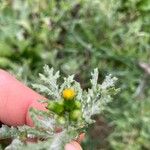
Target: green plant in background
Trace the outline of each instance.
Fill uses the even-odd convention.
[[[32,128],[25,126],[15,128],[13,127],[10,128],[4,125],[0,130],[0,139],[7,138],[11,138],[13,139],[12,143],[5,149],[7,150],[11,149],[15,150],[22,149],[20,150],[27,149],[35,149],[39,150],[41,149],[56,150],[60,150],[64,149],[64,145],[77,137],[80,133],[85,131],[85,130],[91,123],[95,122],[91,117],[96,114],[100,113],[106,109],[106,104],[112,100],[112,95],[114,95],[118,90],[114,88],[114,83],[118,80],[114,77],[111,77],[111,75],[107,76],[102,84],[98,84],[98,71],[96,68],[94,71],[91,75],[92,75],[91,82],[91,89],[88,89],[88,91],[82,90],[80,84],[73,79],[74,75],[64,78],[64,82],[59,86],[57,82],[59,78],[59,72],[54,73],[53,67],[50,69],[47,65],[44,68],[44,75],[40,73],[40,78],[43,84],[34,84],[33,86],[43,92],[47,94],[49,100],[43,100],[40,102],[46,103],[46,108],[47,106],[48,111],[42,111],[31,108],[30,113],[32,119],[36,127]],[[29,137],[33,137],[37,139],[37,143],[32,144],[27,142]],[[62,130],[60,133],[56,133],[56,127]],[[41,141],[42,138],[45,141]]]
[[[121,89],[120,94],[115,98],[116,100],[110,105],[110,112],[103,115],[108,119],[108,125],[113,122],[112,118],[116,119],[116,123],[114,133],[124,135],[124,128],[121,127],[122,116],[128,125],[131,124],[123,114],[128,111],[130,116],[132,113],[132,108],[138,105],[138,98],[143,103],[149,107],[148,100],[150,96],[149,77],[146,79],[144,87],[148,87],[143,92],[143,96],[135,97],[135,94],[139,86],[144,79],[145,73],[139,68],[137,64],[142,61],[146,62],[148,65],[150,62],[150,27],[149,29],[150,23],[150,0],[94,0],[73,0],[75,1],[67,0],[21,0],[0,0],[0,67],[11,70],[14,73],[22,80],[23,80],[30,85],[30,81],[37,80],[36,74],[41,71],[41,69],[44,64],[48,64],[58,70],[64,75],[75,74],[75,79],[80,82],[82,87],[85,89],[89,87],[89,77],[90,71],[97,67],[100,71],[99,79],[102,80],[108,72],[119,78],[118,84]],[[111,135],[110,144],[112,141],[121,143],[122,137],[119,140]],[[136,135],[144,141],[138,144],[142,146],[146,140],[141,134]],[[138,114],[133,117],[134,120],[142,121],[142,119]],[[130,133],[134,132],[134,125],[130,131],[126,131],[130,136]],[[141,126],[141,131],[138,127],[139,132],[145,130],[145,126]],[[128,143],[134,150],[135,144]],[[136,111],[141,111],[140,107],[135,107]],[[136,143],[136,139],[134,137],[131,142]],[[114,149],[117,144],[112,145]],[[144,107],[142,111],[146,111]],[[150,128],[148,124],[146,128]]]
[[[146,101],[135,101],[134,105],[133,105],[130,103],[127,109],[117,118],[112,121],[117,127],[116,128],[109,138],[111,145],[113,149],[118,149],[139,150],[144,149],[148,150],[150,146],[150,142],[149,144],[150,136],[149,138],[150,132],[150,117],[149,119],[150,111],[150,104],[149,99],[144,100]],[[115,114],[116,112],[111,110],[112,112],[112,114],[114,113]],[[118,117],[116,115],[112,115],[112,116]]]
[[[0,31],[1,39],[1,51],[8,51],[9,55],[6,55],[6,57],[2,54],[1,66],[6,67],[12,67],[12,65],[9,61],[16,63],[15,66],[19,64],[21,67],[25,65],[29,66],[28,68],[29,72],[32,68],[36,73],[39,67],[40,69],[44,63],[51,65],[65,74],[72,73],[77,73],[81,81],[87,77],[86,72],[91,68],[97,67],[104,71],[104,73],[108,71],[112,73],[120,76],[127,80],[128,72],[134,67],[136,71],[137,69],[135,65],[137,59],[147,60],[149,57],[148,51],[149,31],[149,9],[147,0],[134,0],[136,1],[129,0],[125,1],[107,0],[101,0],[103,1],[96,0],[92,2],[88,0],[67,1],[47,0],[42,1],[28,0],[21,1],[17,0],[11,1],[1,1],[1,18],[0,16],[1,23]],[[138,72],[132,72],[131,76],[139,76]],[[26,73],[28,78],[31,78],[31,73]],[[114,72],[114,67],[117,70]],[[89,85],[83,85],[87,87]],[[143,8],[147,7],[147,9]]]

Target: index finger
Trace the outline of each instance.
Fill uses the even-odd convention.
[[[30,107],[39,108],[37,109],[45,110],[45,109],[44,105],[43,105],[36,100],[42,99],[46,99],[45,98],[31,89],[25,86],[24,84],[17,80],[15,78],[5,71],[0,69],[0,121],[5,124],[13,126],[24,125],[24,124],[33,125],[33,124],[29,116],[28,111]]]

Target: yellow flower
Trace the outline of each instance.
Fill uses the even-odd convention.
[[[66,100],[70,100],[74,99],[74,98],[76,94],[75,90],[70,88],[66,88],[68,89],[64,89],[62,93],[63,98]]]

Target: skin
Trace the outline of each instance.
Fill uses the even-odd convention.
[[[37,100],[41,99],[45,99],[45,98],[31,89],[27,87],[22,83],[17,80],[7,72],[3,70],[0,69],[0,122],[2,122],[4,124],[11,126],[20,126],[25,124],[31,126],[33,126],[33,123],[30,117],[29,116],[29,108],[32,107],[36,108],[40,110],[46,110],[43,104],[39,103]],[[65,150],[82,150],[81,145],[80,147],[79,142],[83,139],[83,135],[80,135],[78,140],[77,141],[73,141],[65,146]]]

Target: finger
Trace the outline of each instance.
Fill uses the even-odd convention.
[[[44,99],[44,97],[40,95],[17,80],[8,73],[2,70],[0,70],[0,121],[5,124],[10,125],[16,126],[19,125],[23,125],[27,123],[32,124],[28,115],[28,111],[31,106],[44,110],[45,109],[43,105],[38,102],[37,101],[37,100],[42,99]]]
[[[79,134],[78,138],[75,140],[79,143],[80,143],[84,140],[85,136],[85,133],[80,133],[82,134]]]
[[[66,150],[82,150],[81,146],[76,142],[74,141],[70,142],[72,143],[66,144],[65,149]]]

